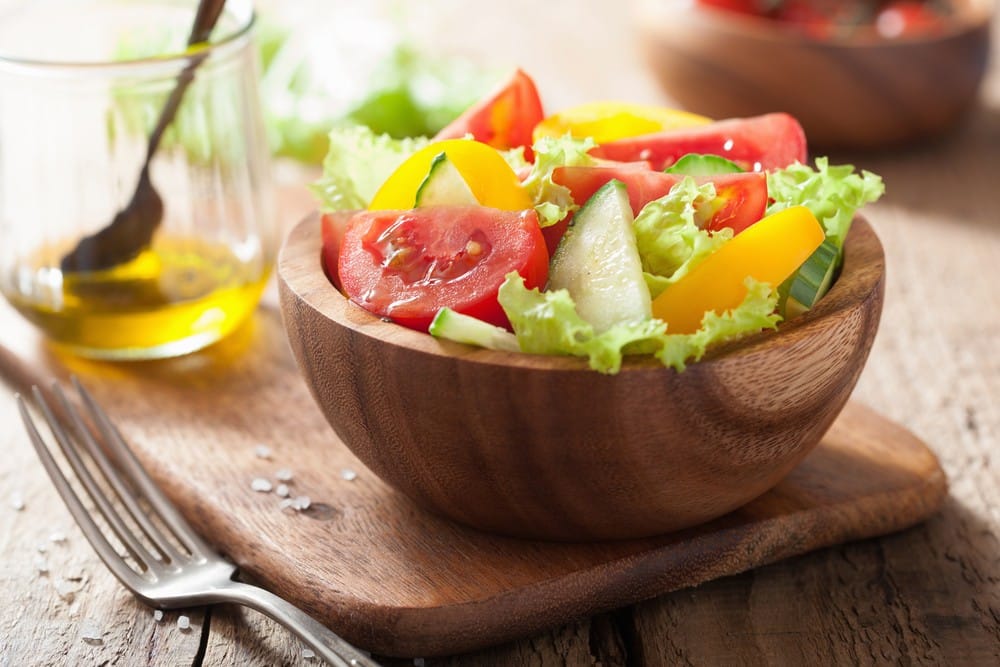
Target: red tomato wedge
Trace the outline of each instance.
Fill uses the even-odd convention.
[[[476,140],[501,150],[524,146],[526,159],[530,161],[534,158],[531,150],[533,129],[544,117],[540,98],[533,80],[523,70],[517,69],[510,78],[480,101],[468,109],[435,136],[433,140],[464,138],[468,133]]]
[[[766,175],[760,171],[694,177],[698,183],[712,182],[715,186],[717,195],[711,206],[711,210],[698,210],[698,216],[704,220],[703,227],[710,231],[717,231],[728,226],[737,234],[763,217],[768,199]],[[603,185],[614,178],[626,185],[633,214],[637,215],[646,204],[667,194],[673,186],[682,180],[683,175],[627,168],[602,166],[598,167],[558,167],[553,172],[553,181],[569,189],[575,202],[581,205]]]
[[[569,189],[575,203],[581,205],[606,183],[613,179],[623,182],[626,186],[633,214],[637,215],[644,205],[667,194],[673,186],[682,180],[683,176],[656,171],[610,166],[598,166],[594,167],[557,167],[552,174],[552,181]]]
[[[517,270],[529,288],[543,286],[547,279],[549,258],[534,210],[506,211],[478,206],[432,206],[406,211],[385,210],[352,212],[339,252],[339,276],[342,288],[349,298],[367,310],[411,328],[425,332],[439,309],[446,307],[500,326],[510,325],[497,299],[497,292],[507,273]]]
[[[707,124],[622,139],[594,147],[590,154],[596,157],[621,161],[649,160],[655,169],[660,170],[670,166],[686,153],[712,154],[724,157],[751,171],[759,171],[783,168],[797,161],[805,162],[807,158],[806,138],[802,127],[794,117],[785,113],[772,113],[753,117],[722,120]]]
[[[572,212],[561,220],[551,225],[545,227],[541,229],[545,244],[550,257],[553,256],[562,238],[566,232],[572,219]]]
[[[321,257],[324,271],[331,282],[340,290],[341,285],[339,277],[339,255],[342,242],[348,223],[355,212],[350,210],[324,213],[321,219],[321,228],[322,248]]]
[[[707,216],[708,221],[704,228],[714,232],[727,227],[732,229],[735,236],[764,217],[768,201],[767,176],[762,172],[746,172],[744,173],[725,174],[695,178],[700,182],[711,181],[716,187],[716,197],[711,204],[712,211],[698,211],[699,215]]]

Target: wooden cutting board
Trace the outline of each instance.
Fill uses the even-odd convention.
[[[387,656],[428,656],[459,653],[537,632],[551,626],[830,545],[902,530],[934,513],[946,494],[946,479],[933,453],[910,433],[855,402],[848,405],[818,448],[776,488],[734,513],[701,527],[652,539],[612,543],[564,544],[522,541],[483,534],[429,515],[381,483],[342,445],[314,405],[289,352],[277,308],[267,299],[252,323],[208,351],[173,360],[123,364],[95,363],[66,356],[40,342],[38,334],[5,305],[0,306],[0,336],[10,350],[0,349],[0,374],[16,389],[76,373],[107,408],[150,471],[202,533],[239,564],[244,574],[306,609],[355,644]],[[292,495],[310,497],[309,510],[282,509],[278,495],[253,491],[250,483],[259,476],[276,483],[279,469],[292,471]],[[270,460],[254,454],[259,443],[271,448]]]

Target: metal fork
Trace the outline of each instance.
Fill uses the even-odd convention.
[[[83,533],[113,574],[145,604],[164,610],[229,602],[251,607],[285,626],[328,662],[339,667],[379,667],[375,661],[293,605],[266,590],[234,579],[238,569],[202,540],[149,477],[112,422],[75,377],[72,381],[82,400],[82,408],[74,405],[56,383],[50,391],[58,400],[53,404],[36,385],[31,392],[71,468],[87,491],[100,515],[130,556],[121,556],[78,496],[40,434],[22,396],[17,396],[20,413],[39,458]],[[81,455],[84,450],[117,495],[117,501],[99,485]]]

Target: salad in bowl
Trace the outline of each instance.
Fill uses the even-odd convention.
[[[545,116],[530,78],[521,72],[433,138],[393,140],[358,127],[333,131],[324,176],[315,186],[324,210],[302,221],[287,236],[278,261],[278,284],[288,341],[310,392],[339,438],[377,476],[424,508],[477,529],[519,537],[578,541],[645,537],[701,524],[735,510],[774,486],[814,449],[844,406],[865,364],[879,323],[884,289],[884,253],[872,228],[856,210],[883,192],[879,177],[819,159],[807,167],[805,138],[796,120],[785,114],[716,121],[682,112],[615,102],[595,102]]]
[[[832,284],[843,261],[843,245],[856,211],[884,193],[880,177],[820,158],[808,165],[806,137],[796,119],[783,113],[717,121],[682,111],[615,102],[592,102],[546,116],[533,80],[517,70],[509,80],[431,139],[393,139],[356,127],[333,130],[322,178],[314,186],[323,211],[324,267],[333,282],[357,305],[398,324],[462,343],[515,352],[585,357],[597,372],[617,373],[626,355],[649,355],[680,371],[714,344],[767,329],[814,306]]]

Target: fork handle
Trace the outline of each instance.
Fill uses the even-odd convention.
[[[379,667],[377,662],[301,610],[282,598],[262,588],[238,581],[231,581],[229,585],[217,591],[218,601],[239,603],[262,613],[276,621],[295,634],[329,664],[339,667]]]

